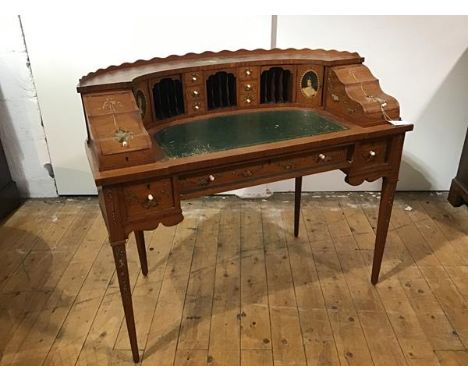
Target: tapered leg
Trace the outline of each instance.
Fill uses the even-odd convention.
[[[134,233],[135,235],[138,252],[139,257],[141,266],[141,269],[144,276],[147,276],[148,272],[147,258],[145,242],[144,235],[144,231],[135,231]]]
[[[138,348],[135,325],[130,286],[125,243],[112,244],[114,258],[119,284],[128,332],[134,362],[139,363],[139,355]]]
[[[373,263],[371,279],[372,284],[377,284],[385,246],[385,245],[392,209],[396,187],[397,180],[386,178],[384,178],[382,187],[380,205],[378,215],[377,230],[375,244]]]
[[[298,237],[299,232],[300,212],[301,199],[302,183],[302,177],[298,177],[296,178],[295,179],[295,195],[294,216],[294,237]]]

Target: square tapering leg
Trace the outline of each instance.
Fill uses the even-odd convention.
[[[374,254],[371,281],[375,285],[378,281],[386,240],[390,220],[397,182],[397,180],[391,180],[388,178],[384,178],[382,187],[377,226]]]
[[[129,337],[134,363],[139,363],[139,355],[136,332],[133,309],[129,278],[127,259],[126,253],[125,242],[112,245],[113,253],[119,284],[124,311]]]
[[[298,237],[299,232],[300,212],[301,201],[302,183],[302,177],[296,177],[295,180],[295,195],[294,216],[294,237]]]
[[[148,272],[147,256],[145,242],[144,235],[144,231],[134,231],[136,242],[139,258],[140,259],[141,269],[144,276],[147,276]]]

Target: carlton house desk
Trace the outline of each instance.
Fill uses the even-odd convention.
[[[344,181],[352,185],[383,178],[371,281],[377,284],[399,171],[405,133],[414,127],[399,121],[399,105],[396,99],[382,92],[378,81],[363,63],[364,59],[356,53],[320,50],[270,50],[209,52],[143,60],[98,70],[81,78],[77,87],[82,99],[88,135],[86,150],[99,194],[100,207],[109,232],[134,362],[139,362],[139,357],[126,254],[126,239],[134,231],[143,275],[147,275],[148,270],[143,231],[155,229],[159,224],[174,225],[183,221],[182,200],[295,177],[294,235],[298,236],[302,176],[338,169],[345,173]]]

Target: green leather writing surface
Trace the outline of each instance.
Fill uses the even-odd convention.
[[[155,138],[168,157],[176,158],[256,145],[309,136],[345,130],[346,128],[336,124],[320,116],[316,112],[301,110],[276,110],[272,111],[262,111],[221,116],[196,121],[181,123],[167,128],[155,134]]]

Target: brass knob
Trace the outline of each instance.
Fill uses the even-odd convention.
[[[245,102],[248,104],[250,104],[252,101],[250,97],[249,97],[247,98],[246,98]]]
[[[372,158],[373,158],[377,155],[375,151],[371,150],[369,152],[369,157]]]
[[[154,196],[150,193],[147,197],[148,201],[153,201],[154,200]]]
[[[250,84],[246,84],[244,88],[246,91],[250,91],[252,89],[252,85]]]
[[[192,82],[196,82],[198,78],[197,75],[193,74],[195,75],[192,75]]]
[[[326,155],[322,153],[318,155],[318,158],[322,161],[324,161],[326,159]]]
[[[250,69],[246,69],[245,72],[246,76],[250,76],[252,73]]]
[[[128,146],[128,142],[125,140],[123,141],[122,141],[121,145],[122,143],[122,147],[127,147]]]
[[[198,90],[193,90],[192,93],[193,98],[194,97],[198,97],[200,93],[199,92]]]
[[[193,107],[194,110],[198,111],[200,108],[201,107],[197,104],[196,103]]]
[[[209,175],[208,178],[209,181],[212,182],[216,179],[215,178],[213,175]]]

